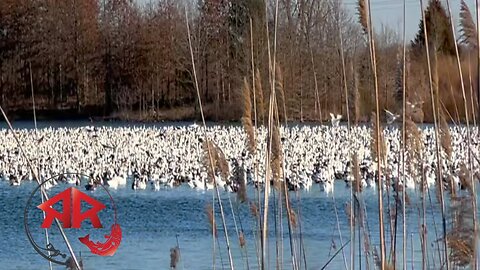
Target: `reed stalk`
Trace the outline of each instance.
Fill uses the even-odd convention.
[[[355,208],[356,210],[355,204],[354,189],[356,193],[361,192],[361,184],[359,166],[357,154],[355,153],[351,158],[353,166],[353,179],[354,183],[352,183],[350,191],[350,212],[352,216],[349,220],[350,230],[350,269],[355,269]],[[356,127],[358,123],[359,114],[360,110],[358,86],[358,78],[357,73],[352,64],[351,67],[353,78],[353,99],[355,115],[355,119],[354,123]],[[350,138],[351,131],[349,128],[348,132]],[[360,244],[360,234],[358,234],[359,240]]]
[[[381,270],[385,269],[386,265],[385,254],[386,251],[385,246],[385,239],[383,210],[383,185],[381,163],[381,148],[379,139],[381,138],[380,121],[380,116],[378,83],[376,59],[375,48],[374,33],[372,24],[370,0],[359,0],[358,5],[359,7],[360,21],[364,29],[367,34],[370,51],[371,62],[373,73],[375,96],[375,122],[377,123],[375,132],[377,140],[376,144],[377,162],[378,195],[378,200],[379,214],[378,212],[380,247],[380,254]]]
[[[477,107],[478,105],[477,110],[478,116],[477,129],[480,129],[480,0],[476,0],[475,2],[476,12],[476,18],[477,24],[476,22],[477,32]],[[479,250],[478,243],[477,239],[478,237],[478,226],[474,226],[475,245],[475,249],[478,254],[478,248]],[[473,192],[476,196],[476,187],[474,184],[473,188],[474,188]],[[476,265],[478,266],[478,258],[479,257],[475,256]],[[475,204],[477,203],[477,199],[475,196],[474,200]],[[476,217],[476,212],[475,215]]]
[[[253,24],[251,16],[249,19],[250,33],[250,45],[251,63],[252,83],[253,103],[254,120],[255,126],[255,133],[257,129],[257,109],[256,96],[256,92],[255,77],[256,79],[255,72],[255,67],[254,52],[253,31]]]
[[[427,246],[427,236],[426,211],[426,202],[425,181],[425,177],[422,176],[422,182],[421,203],[421,208],[422,210],[420,219],[421,223],[419,227],[420,231],[421,240],[422,258],[422,269],[424,270],[428,269],[427,267],[428,263]]]
[[[33,116],[34,126],[35,136],[35,140],[39,140],[38,139],[37,120],[36,115],[35,97],[34,90],[33,77],[31,61],[29,61],[29,72],[30,82],[32,101]],[[46,247],[50,245],[48,229],[46,227],[44,231],[45,235]],[[42,184],[41,188],[43,192],[41,192],[41,200],[42,204],[44,203],[45,199],[45,197],[43,196],[44,188]],[[49,270],[53,270],[53,266],[51,261],[49,261]],[[47,218],[46,217],[46,213],[42,212],[43,216],[43,219]],[[38,151],[35,147],[35,153],[37,154]],[[49,256],[50,255],[50,251],[48,251]]]
[[[339,13],[339,8],[337,8],[337,11],[335,15],[337,24],[338,26],[338,34],[340,49],[339,47],[341,61],[342,69],[342,78],[345,95],[345,97],[347,120],[348,130],[350,130],[351,123],[350,120],[349,102],[348,97],[348,92],[347,81],[346,72],[345,61],[344,50],[343,41],[342,30]]]
[[[401,159],[402,165],[402,179],[403,181],[402,198],[402,253],[403,269],[407,270],[407,244],[406,205],[406,190],[405,185],[406,181],[405,172],[405,154],[406,132],[406,67],[406,0],[403,0],[403,27],[402,58],[402,123]]]
[[[228,195],[229,201],[229,205],[231,209],[232,216],[234,223],[235,231],[237,235],[237,238],[239,242],[239,247],[246,253],[247,250],[245,238],[243,234],[243,229],[239,230],[236,219],[236,215],[234,209],[230,196],[230,192]],[[241,197],[246,195],[246,190],[242,189],[241,183],[238,192],[237,190],[237,195]],[[244,260],[247,267],[247,269],[249,264],[248,261],[248,253],[246,256],[242,251],[242,257]],[[240,198],[246,200],[245,196],[244,198]],[[245,188],[244,185],[243,188]]]
[[[436,216],[434,210],[434,206],[430,190],[428,189],[427,188],[427,193],[429,201],[430,207],[430,214],[432,218],[433,228],[434,226],[435,237],[436,239],[440,239],[439,232],[438,234],[438,229],[436,220]],[[443,264],[443,260],[441,254],[441,250],[439,241],[435,241],[436,243],[436,249],[438,253],[439,266]],[[435,256],[434,258],[434,263],[435,261]]]
[[[437,185],[439,185],[439,193],[440,199],[443,230],[444,253],[446,265],[446,269],[449,270],[448,245],[448,241],[446,236],[447,228],[446,230],[445,206],[443,190],[442,177],[440,161],[440,147],[437,114],[435,107],[432,73],[432,69],[431,65],[428,35],[426,23],[425,12],[423,8],[423,0],[420,0],[420,6],[423,25],[424,30],[425,44],[425,48],[426,52],[429,81],[430,94],[431,100],[432,110],[434,121],[435,140],[435,144],[437,163]]]
[[[274,129],[274,133],[272,139],[273,146],[272,151],[272,161],[278,160],[281,164],[272,164],[272,173],[281,169],[281,173],[273,173],[274,178],[283,178],[283,186],[281,186],[278,200],[280,228],[281,239],[281,249],[282,247],[281,257],[283,262],[283,230],[281,214],[282,216],[282,194],[284,195],[285,205],[287,216],[292,264],[293,269],[299,269],[300,263],[295,246],[296,248],[296,242],[293,236],[293,232],[297,225],[297,216],[291,206],[287,186],[287,182],[285,172],[285,168],[286,164],[283,158],[284,156],[281,149],[280,136],[279,130],[280,124],[280,120],[278,110],[277,100],[275,98],[274,103],[276,109],[274,113],[277,117],[273,127]],[[276,72],[276,90],[280,93],[284,93],[284,90],[282,81],[283,79],[280,67],[277,65]],[[285,129],[288,128],[287,116],[285,108],[284,98],[282,98],[284,110]],[[279,169],[274,170],[275,166]],[[303,242],[300,240],[300,245]],[[300,239],[302,236],[300,233]]]
[[[31,159],[27,155],[24,149],[9,120],[2,106],[0,104],[0,111],[4,118],[7,124],[8,128],[11,132],[17,144],[21,154],[27,162],[27,165],[31,172],[38,185],[40,185],[41,181],[37,173],[32,164]],[[57,218],[54,219],[56,225],[59,230],[62,237],[65,243],[73,261],[74,265],[77,269],[82,269],[81,265],[77,259],[72,247],[64,231],[62,226]],[[43,198],[48,201],[49,199],[48,195],[44,188],[40,189]]]
[[[351,128],[350,111],[348,90],[346,72],[345,58],[344,51],[342,30],[339,11],[340,7],[337,7],[335,17],[338,27],[337,32],[338,30],[338,36],[340,48],[339,48],[342,67],[342,78],[345,95],[346,110],[347,120],[347,132],[349,138],[351,133]],[[341,245],[344,246],[343,238],[342,235],[339,223],[338,214],[334,192],[332,195],[336,219],[337,227],[339,234]],[[348,269],[348,265],[344,250],[342,249],[342,255],[345,269]],[[354,231],[353,226],[352,228],[353,223],[350,223],[351,227],[350,229],[351,237],[353,236],[352,231]],[[351,241],[351,246],[353,247],[354,241]]]
[[[181,256],[180,249],[178,241],[178,236],[177,238],[177,244],[175,247],[170,249],[170,269],[177,269],[177,265],[179,262]]]
[[[270,188],[270,170],[269,170],[271,150],[273,115],[273,109],[275,97],[275,67],[276,37],[276,33],[278,13],[278,0],[275,3],[275,18],[274,41],[274,46],[273,61],[272,58],[272,54],[270,48],[270,41],[268,23],[268,4],[265,0],[265,24],[267,41],[269,80],[271,89],[270,93],[268,119],[268,135],[269,133],[265,154],[265,167],[264,190],[263,214],[262,235],[261,248],[262,246],[262,270],[268,269],[267,262],[267,244],[268,235],[267,237],[268,221],[269,198]]]
[[[342,247],[341,251],[345,270],[348,270],[348,265],[344,250],[343,249],[344,245],[345,246],[342,235],[340,225],[338,211],[336,204],[335,196],[333,192],[332,193],[332,198],[334,206],[334,211],[336,220],[336,224],[339,235],[340,241],[340,243]]]
[[[255,67],[254,51],[253,32],[253,24],[251,16],[249,19],[250,27],[251,62],[252,84],[253,96],[254,118],[254,125],[253,140],[256,144],[257,137],[255,136],[259,126],[258,124],[260,118],[261,124],[265,123],[264,122],[263,91],[261,82],[261,78],[260,73]],[[258,183],[258,169],[257,152],[255,146],[255,151],[252,156],[253,160],[254,182]],[[256,219],[257,228],[258,232],[261,232],[261,215],[255,215]],[[258,187],[255,192],[256,196],[256,201],[260,207],[260,190]],[[260,268],[261,264],[260,258],[262,257],[258,248],[256,248],[257,256],[258,268]],[[258,237],[258,240],[255,241],[256,244],[261,241],[261,237]],[[259,94],[258,97],[258,107],[257,104],[257,98],[256,94],[257,90]]]
[[[313,50],[311,45],[309,39],[307,39],[307,43],[309,48],[310,56],[310,58],[312,66],[314,81],[314,86],[315,92],[314,90],[315,96],[315,110],[316,114],[318,109],[318,115],[320,123],[322,123],[323,119],[321,107],[319,92],[318,86],[318,82],[316,68],[314,59]]]
[[[473,126],[477,126],[476,117],[476,110],[474,105],[475,99],[475,95],[473,91],[473,83],[471,65],[472,65],[471,60],[471,52],[469,52],[468,63],[468,72],[469,86],[469,90],[471,105],[470,103],[472,114],[472,120]]]
[[[473,91],[472,66],[471,60],[472,56],[472,51],[478,47],[477,36],[478,38],[478,32],[470,10],[464,0],[461,0],[460,17],[460,22],[462,34],[461,38],[463,43],[469,44],[468,61],[468,71],[470,91],[471,103],[472,116],[473,120],[473,125],[476,126],[476,110],[474,105],[475,95]]]
[[[185,7],[185,14],[187,30],[189,47],[194,78],[196,91],[200,109],[203,126],[205,140],[208,141],[208,137],[205,119],[202,104],[196,71],[195,62],[192,43],[191,38],[188,15],[187,9]],[[218,204],[221,216],[222,222],[225,238],[229,259],[230,269],[233,270],[234,268],[234,264],[231,252],[230,244],[223,207],[216,179],[213,178],[215,192],[217,197]],[[215,168],[212,157],[212,150],[209,143],[207,143],[207,148],[210,164],[211,171],[215,171]]]
[[[477,90],[477,109],[478,117],[476,118],[480,119],[480,4],[480,0],[476,0],[475,3],[476,13],[477,41]],[[478,234],[477,227],[475,233]],[[480,120],[479,121],[476,123],[480,123]]]
[[[462,97],[464,105],[465,117],[467,133],[468,161],[470,169],[473,169],[473,165],[471,153],[471,132],[470,128],[468,108],[464,81],[459,52],[458,45],[455,41],[454,44],[458,71],[459,73],[462,92]],[[471,176],[470,181],[472,185],[473,193],[472,192],[473,198],[472,202],[473,218],[473,228],[477,227],[477,218],[476,193],[475,182],[473,178],[473,174],[468,174]],[[448,12],[450,20],[451,28],[454,40],[456,40],[456,33],[451,11],[450,2],[451,1],[447,0],[447,4]],[[477,259],[473,259],[473,268],[477,270]],[[477,254],[476,244],[474,246],[473,254]],[[476,231],[474,228],[474,235]]]

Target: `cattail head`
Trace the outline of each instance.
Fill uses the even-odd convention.
[[[245,176],[245,171],[243,167],[237,163],[234,166],[233,179],[237,186],[238,186],[237,195],[238,200],[242,203],[246,202],[247,200],[246,184],[244,176]]]
[[[256,106],[258,117],[257,121],[261,122],[259,123],[264,123],[264,115],[265,111],[264,104],[264,97],[262,85],[261,76],[259,71],[257,68],[255,76],[255,88],[257,95],[256,94],[257,98],[256,97],[257,102],[257,106]]]
[[[281,144],[279,128],[275,125],[274,125],[272,129],[272,138],[271,143],[272,157],[270,163],[272,174],[274,181],[274,183],[279,182],[280,182],[283,177],[283,154]]]
[[[406,147],[406,159],[409,162],[405,161],[407,164],[411,164],[407,167],[409,173],[412,177],[419,176],[420,180],[420,191],[423,192],[426,187],[426,177],[424,169],[422,163],[423,141],[422,135],[419,129],[415,123],[410,119],[405,119],[405,126],[406,142],[404,142]],[[415,179],[417,183],[418,182],[418,178]],[[418,173],[421,172],[421,174]]]
[[[209,223],[211,227],[212,232],[216,239],[218,237],[216,225],[213,208],[212,205],[208,204],[206,207],[206,211]]]
[[[350,71],[352,79],[350,81],[349,79],[348,92],[349,110],[351,114],[351,119],[353,119],[353,124],[358,124],[358,123],[360,116],[360,109],[361,111],[360,104],[359,82],[358,75],[358,71],[354,69],[353,64],[352,62],[350,65]]]
[[[250,96],[250,87],[245,77],[244,81],[243,94],[243,115],[241,120],[245,131],[247,135],[247,147],[249,151],[252,156],[255,155],[256,147],[255,132],[252,121],[252,106]]]
[[[445,113],[441,113],[440,116],[440,140],[442,148],[447,156],[448,160],[451,160],[453,150],[452,145],[452,141],[449,127],[446,120]]]
[[[409,148],[413,151],[415,155],[420,155],[423,149],[423,142],[422,135],[419,129],[415,123],[410,119],[406,119],[406,124],[405,122],[406,127],[407,143],[410,147]]]
[[[358,158],[357,154],[355,153],[352,158],[353,168],[352,172],[353,174],[353,182],[352,186],[353,190],[355,193],[359,193],[362,192],[363,188],[363,186],[361,182],[360,170]]]
[[[229,173],[229,166],[225,156],[223,152],[214,142],[208,139],[203,142],[202,149],[203,147],[204,156],[202,162],[207,171],[208,176],[211,182],[215,182],[215,176],[218,172],[224,179],[228,179]]]
[[[373,140],[371,142],[371,151],[372,157],[377,157],[377,162],[384,163],[386,158],[386,147],[385,140],[383,134],[383,129],[380,124],[377,121],[376,113],[372,112],[371,119],[372,122],[371,127],[372,136]],[[379,145],[380,153],[377,153],[377,144]],[[376,131],[377,129],[377,124],[380,130],[378,135]]]
[[[281,69],[279,65],[277,65],[276,68],[276,77],[275,81],[276,85],[276,93],[278,98],[276,103],[278,107],[281,107],[278,109],[279,113],[279,121],[281,122],[285,122],[286,120],[286,111],[283,109],[279,109],[281,108],[285,108],[285,104],[286,104],[284,88],[283,75]]]
[[[395,90],[394,97],[397,104],[403,104],[403,92],[405,87],[405,96],[408,97],[407,85],[407,81],[406,79],[404,83],[404,77],[408,76],[409,66],[410,61],[409,60],[409,55],[406,51],[405,58],[405,63],[403,63],[403,58],[402,60],[403,53],[403,51],[401,55],[399,52],[397,59],[397,71],[395,77]]]
[[[405,192],[405,199],[404,204],[407,205],[411,205],[411,201],[409,196],[407,192]]]
[[[295,211],[290,207],[288,211],[289,211],[289,218],[292,228],[297,228],[298,223],[297,222],[297,217]]]
[[[228,162],[223,151],[217,146],[219,145],[214,144],[215,148],[214,148],[216,153],[218,165],[219,172],[223,179],[227,180],[229,176],[229,171],[230,171]]]
[[[216,157],[213,152],[213,143],[208,139],[207,139],[202,142],[203,156],[202,161],[203,165],[206,169],[209,180],[213,183],[215,180],[215,164],[217,163],[216,158]]]
[[[243,231],[240,231],[239,236],[239,243],[241,248],[244,248],[246,244],[245,236],[244,235]]]
[[[460,169],[459,176],[461,188],[467,190],[472,197],[473,195],[473,191],[470,172],[464,163],[463,162],[460,166]]]
[[[259,211],[257,206],[254,202],[250,202],[250,211],[252,215],[253,216],[257,218],[259,218]]]
[[[355,116],[355,124],[358,124],[360,118],[361,110],[360,98],[359,85],[360,84],[359,79],[358,71],[356,69],[354,72],[354,77],[353,81],[354,85],[353,92],[353,100]]]
[[[367,1],[370,1],[368,0],[359,0],[357,9],[359,17],[359,21],[365,34],[368,34],[369,32],[369,13]]]
[[[173,269],[177,269],[177,265],[180,259],[180,250],[178,246],[175,247],[170,249],[170,268]]]
[[[349,202],[348,201],[345,205],[345,212],[347,217],[350,223],[351,222],[355,227],[355,218],[353,212],[352,214],[351,203]]]
[[[447,178],[447,182],[448,190],[450,191],[450,195],[452,200],[456,198],[457,196],[457,189],[455,181],[453,177],[453,175],[448,175]]]

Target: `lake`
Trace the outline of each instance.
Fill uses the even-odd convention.
[[[212,192],[198,192],[185,187],[156,191],[135,191],[128,188],[110,191],[118,208],[118,221],[123,231],[123,240],[116,254],[112,257],[101,257],[93,254],[76,239],[91,232],[92,241],[102,240],[101,236],[108,233],[109,224],[113,224],[111,211],[100,217],[106,228],[96,232],[86,225],[81,230],[65,229],[76,253],[81,252],[85,269],[168,269],[170,261],[170,248],[175,246],[177,236],[181,252],[180,269],[212,269],[212,235],[205,208],[212,200]],[[23,212],[28,196],[37,185],[33,183],[27,183],[14,188],[4,182],[0,182],[0,241],[0,269],[48,269],[48,262],[35,252],[25,235],[23,223]],[[301,225],[307,265],[308,269],[320,269],[329,259],[333,252],[332,241],[338,249],[341,245],[337,228],[333,196],[327,195],[315,187],[310,191],[297,194],[302,199],[299,206],[295,193],[290,193],[295,209],[301,208]],[[338,211],[339,222],[344,242],[349,239],[349,222],[345,213],[345,205],[350,199],[350,193],[342,181],[337,181],[335,189],[335,200]],[[253,240],[254,221],[246,204],[238,206],[240,213],[236,218],[240,217],[246,236],[250,268],[257,269],[255,262],[255,246]],[[368,224],[373,242],[378,241],[378,215],[375,190],[366,190],[363,194],[366,203]],[[234,260],[237,269],[245,269],[245,260],[243,260],[235,234],[235,229],[228,200],[227,193],[222,192],[223,201],[230,234]],[[32,208],[30,225],[36,241],[43,243],[43,232],[40,228],[41,219],[40,210]],[[408,207],[409,230],[417,236],[418,215],[414,207]],[[274,269],[275,243],[273,221],[272,215],[270,233],[270,248],[271,264],[268,269]],[[223,238],[223,232],[219,226],[219,239],[221,256],[224,266],[228,268],[228,259]],[[58,231],[50,229],[50,239],[61,251],[66,252]],[[288,230],[285,222],[284,241],[284,255],[286,268],[289,268],[288,257],[290,251],[288,243]],[[342,269],[344,264],[340,253],[329,265],[327,269]],[[92,196],[108,202],[106,193],[98,188]],[[414,237],[415,257],[421,258],[418,237]],[[68,187],[65,183],[54,187],[49,193],[55,194]],[[349,260],[349,245],[344,249],[345,255]],[[249,197],[254,199],[254,191],[252,187],[249,191]],[[233,205],[237,205],[234,194],[230,194]],[[217,256],[217,268],[221,263],[220,256]],[[419,267],[421,260],[417,259],[413,262]],[[219,214],[216,220],[220,226]],[[402,243],[399,236],[398,245]],[[64,269],[58,266],[53,269]]]
[[[107,204],[107,210],[101,212],[100,216],[104,229],[94,230],[89,222],[85,222],[82,229],[65,229],[66,233],[77,255],[81,254],[85,269],[168,269],[170,264],[170,250],[178,241],[181,252],[181,258],[177,269],[212,270],[212,234],[205,207],[212,202],[213,191],[195,191],[186,186],[170,189],[136,191],[131,189],[129,182],[126,187],[110,191],[118,209],[118,223],[122,226],[123,238],[117,253],[111,257],[102,257],[92,254],[77,238],[90,233],[92,241],[104,241],[103,236],[109,233],[109,228],[113,221],[113,212],[109,207],[107,194],[100,189],[88,194]],[[333,194],[328,195],[321,191],[319,185],[314,185],[310,191],[290,192],[291,201],[298,217],[298,232],[301,227],[304,255],[301,269],[321,269],[341,246],[350,239],[349,221],[344,207],[350,200],[350,191],[343,181],[336,181]],[[28,197],[36,187],[36,183],[28,182],[13,188],[6,182],[0,181],[0,269],[48,269],[48,262],[35,251],[27,239],[24,228],[24,210]],[[229,197],[236,212],[237,225],[244,228],[249,269],[258,269],[255,241],[255,220],[250,212],[248,204],[237,203],[236,194],[230,194],[222,191],[221,195],[226,217],[232,252],[236,269],[248,269],[236,235]],[[422,255],[420,246],[419,223],[420,195],[412,189],[409,193],[411,201],[407,208],[408,231],[408,268],[420,268]],[[427,220],[429,269],[438,269],[438,256],[434,247],[441,236],[440,210],[433,190],[428,201]],[[366,188],[360,196],[367,213],[365,225],[370,234],[372,246],[379,246],[377,190]],[[40,227],[42,219],[41,211],[33,206],[41,204],[37,195],[29,212],[31,216],[28,224],[37,243],[44,243],[44,232]],[[215,246],[217,251],[215,259],[217,269],[229,269],[228,258],[219,214],[217,214],[218,236]],[[39,127],[76,127],[90,125],[126,126],[131,125],[143,126],[144,124],[121,122],[95,123],[81,121],[67,122],[39,122]],[[270,208],[269,247],[269,263],[267,269],[275,269],[275,231],[273,211],[275,201],[272,195]],[[283,222],[283,264],[286,269],[291,269],[289,238],[287,223],[284,217]],[[61,251],[67,253],[59,232],[53,227],[49,232],[50,241]],[[344,269],[344,259],[341,251],[328,265],[325,269]],[[398,260],[401,260],[402,235],[401,216],[399,214],[397,236]],[[53,196],[67,188],[68,184],[60,184],[49,190],[49,195]],[[33,128],[32,122],[15,122],[14,128]],[[361,263],[356,256],[356,269],[366,269],[365,257],[361,256]],[[348,243],[343,250],[346,261],[350,262],[350,246]],[[385,228],[387,232],[387,245],[390,246],[388,217],[385,213]],[[255,188],[249,187],[248,196],[252,201],[255,197]],[[172,123],[145,124],[149,126],[173,125]],[[54,269],[63,269],[66,267],[54,265]],[[298,242],[300,238],[298,233],[293,236]],[[335,207],[338,212],[339,234]],[[192,123],[173,123],[177,125],[187,125]],[[360,244],[357,238],[354,245]]]

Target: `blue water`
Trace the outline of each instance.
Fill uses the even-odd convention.
[[[206,206],[212,203],[212,192],[198,192],[185,187],[152,191],[135,191],[128,188],[110,191],[118,209],[118,221],[123,231],[123,238],[117,253],[111,257],[102,257],[92,254],[77,238],[89,234],[92,241],[104,241],[103,235],[108,234],[110,226],[113,222],[113,212],[106,193],[99,190],[89,194],[107,205],[107,209],[101,212],[100,217],[105,228],[96,230],[86,221],[81,229],[65,229],[66,233],[78,257],[81,255],[85,269],[170,269],[170,249],[179,243],[181,256],[177,269],[212,270],[212,254],[213,244],[211,231],[206,212]],[[289,193],[301,227],[306,268],[302,261],[301,269],[321,269],[335,252],[333,242],[338,250],[341,246],[341,241],[337,227],[336,207],[338,211],[338,219],[343,242],[350,240],[349,222],[345,210],[345,204],[350,201],[350,190],[345,188],[343,181],[338,181],[335,185],[335,204],[333,196],[324,194],[318,186],[313,186],[309,192]],[[25,183],[18,187],[11,187],[5,182],[0,182],[0,269],[33,269],[48,269],[48,262],[35,251],[27,239],[24,228],[24,209],[29,195],[37,186],[33,183]],[[408,233],[408,269],[421,268],[421,251],[419,243],[419,230],[418,195],[413,191],[409,191],[412,204],[407,207]],[[242,225],[246,238],[246,247],[250,269],[258,269],[257,262],[255,239],[256,232],[254,219],[247,204],[238,204],[235,199],[235,194],[230,194],[233,206],[239,212],[236,216],[237,226]],[[428,208],[428,219],[429,269],[439,269],[438,265],[432,264],[439,259],[433,246],[437,245],[435,240],[441,238],[440,214],[434,193],[432,193],[433,208]],[[361,195],[367,211],[366,224],[370,232],[372,246],[378,246],[378,216],[377,191],[367,188]],[[222,192],[221,196],[225,211],[234,262],[236,269],[248,269],[236,234],[227,193]],[[91,125],[100,126],[165,126],[173,123],[144,124],[123,122],[93,123],[87,121],[61,122],[38,122],[38,127],[75,127]],[[44,243],[44,232],[40,227],[42,220],[41,211],[33,207],[41,202],[36,195],[33,204],[29,211],[29,225],[37,243]],[[215,217],[218,225],[218,240],[215,244],[216,251],[216,269],[228,268],[228,258],[219,213]],[[267,269],[275,269],[275,231],[273,213],[273,196],[271,199],[269,223],[269,263]],[[285,217],[283,223],[283,268],[291,269],[288,229]],[[49,233],[50,240],[61,252],[68,253],[57,229],[53,226]],[[343,253],[339,253],[325,269],[344,269]],[[397,245],[400,253],[402,244],[401,227],[401,214],[398,218],[398,236]],[[33,128],[32,122],[14,122],[14,128]],[[68,187],[67,185],[58,185],[48,192],[52,196]],[[387,245],[390,246],[388,218],[385,214],[385,228],[387,232]],[[350,245],[346,244],[344,251],[347,262],[350,263]],[[255,191],[250,187],[249,196],[250,200],[255,200]],[[53,269],[65,269],[64,266],[54,265]],[[362,269],[365,269],[365,258],[362,256]],[[356,269],[359,269],[359,260],[356,256]],[[299,242],[299,236],[297,232],[293,237]],[[355,243],[357,256],[359,239]],[[192,123],[185,122],[174,125],[187,125]],[[436,221],[437,235],[432,221]],[[0,122],[0,128],[4,128],[6,124]]]
[[[81,229],[64,229],[77,255],[81,252],[85,269],[168,269],[170,262],[170,248],[174,247],[178,238],[182,258],[177,269],[212,269],[212,235],[205,209],[212,200],[212,192],[198,192],[185,187],[176,188],[157,191],[136,191],[126,188],[110,191],[118,208],[118,221],[123,231],[123,238],[117,253],[112,257],[101,257],[93,254],[76,239],[89,233],[93,241],[104,241],[102,235],[107,234],[113,221],[113,212],[106,193],[99,189],[89,194],[107,205],[107,210],[101,212],[100,218],[105,228],[94,230],[87,221]],[[35,252],[25,235],[23,214],[28,196],[37,185],[28,182],[18,187],[10,187],[5,181],[0,183],[0,269],[48,269],[48,262]],[[333,195],[327,196],[314,186],[310,192],[290,193],[291,198],[298,215],[303,235],[303,242],[308,269],[320,269],[329,259],[334,252],[332,242],[339,248],[342,246],[337,228]],[[255,223],[247,205],[239,204],[239,213],[236,217],[237,225],[241,222],[245,232],[250,269],[257,269],[253,232]],[[344,241],[349,240],[349,222],[345,213],[345,203],[349,201],[350,195],[343,182],[337,182],[335,189],[335,200],[338,212],[339,223]],[[236,269],[246,269],[245,261],[239,248],[227,193],[222,193],[223,201]],[[366,190],[363,194],[366,201],[368,225],[371,233],[373,246],[378,244],[378,214],[376,200],[377,196],[375,190]],[[31,206],[29,213],[29,225],[36,241],[41,244],[44,240],[41,226],[41,211]],[[228,259],[219,215],[217,215],[220,254],[217,253],[216,263],[219,270],[222,262],[228,268]],[[267,269],[275,269],[275,242],[274,219],[271,215],[270,241],[269,254],[271,263]],[[57,230],[53,226],[49,233],[51,242],[63,252],[68,253]],[[284,226],[284,267],[290,269],[288,228],[285,221]],[[417,235],[418,215],[414,207],[409,207],[408,213],[411,232]],[[340,269],[344,267],[344,261],[341,253],[328,265],[327,269]],[[416,265],[420,267],[418,240],[418,236],[414,238]],[[54,187],[50,192],[51,197],[69,186],[65,184]],[[350,248],[348,244],[344,250],[348,262]],[[35,196],[33,204],[40,204],[39,196]],[[250,199],[254,199],[254,192],[252,188],[249,192]],[[231,195],[232,203],[236,208],[235,195]],[[398,244],[400,249],[402,242],[399,236]],[[62,265],[53,269],[65,269]],[[299,205],[298,196],[302,199]]]

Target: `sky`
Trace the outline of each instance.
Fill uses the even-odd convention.
[[[374,28],[378,29],[384,25],[385,25],[399,33],[402,34],[403,20],[403,0],[371,0],[372,17]],[[406,36],[408,40],[412,40],[418,30],[421,15],[420,6],[420,0],[406,0]],[[461,0],[450,0],[453,17],[455,21],[455,26],[458,33],[459,21],[460,4]],[[358,0],[338,0],[343,2],[352,15],[356,15],[356,11]],[[465,0],[471,11],[474,12],[475,0]],[[134,0],[140,3],[144,3],[156,0]],[[445,8],[446,8],[446,0],[441,0]],[[429,0],[423,0],[425,6]],[[474,18],[475,21],[475,14],[472,14]]]
[[[372,17],[374,28],[383,26],[382,25],[386,25],[398,32],[402,34],[403,28],[403,0],[371,0]],[[420,0],[406,0],[406,36],[408,40],[413,39],[417,31],[421,16],[420,4]],[[458,33],[459,25],[460,0],[449,0],[452,11],[453,18],[455,21],[455,28]],[[343,2],[352,13],[356,15],[357,0],[344,0]],[[474,12],[474,0],[465,0],[470,9],[471,12]],[[447,7],[445,0],[442,0],[443,6]],[[423,0],[425,6],[428,2],[428,0]],[[475,21],[475,14],[473,13],[472,15]]]

